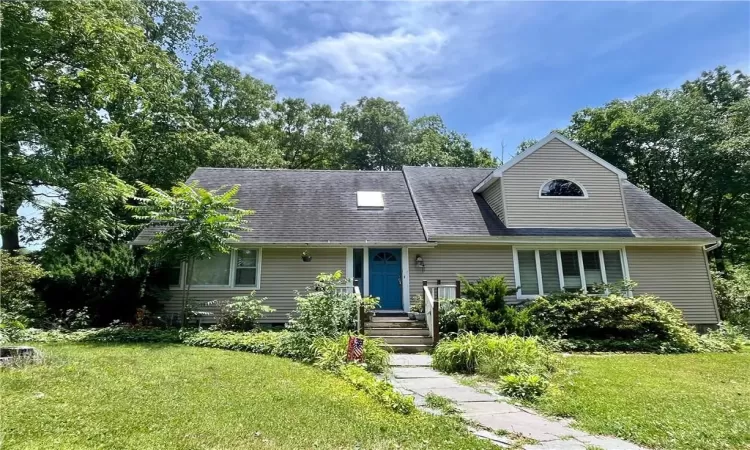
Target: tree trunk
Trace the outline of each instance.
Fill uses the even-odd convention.
[[[187,315],[187,309],[190,291],[192,274],[194,263],[194,258],[189,258],[187,266],[187,272],[185,282],[185,288],[183,291],[182,303],[181,320],[181,326],[183,329],[186,325]]]
[[[18,210],[21,205],[12,203],[6,199],[3,205],[0,207],[0,211],[3,215],[2,219],[3,221],[0,233],[2,240],[2,249],[10,252],[16,254],[20,248],[19,230],[18,221],[19,221]]]

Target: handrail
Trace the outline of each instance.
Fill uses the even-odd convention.
[[[362,296],[358,284],[358,280],[354,280],[353,291],[356,299],[357,309],[357,334],[365,334],[365,322],[366,316],[362,300]]]
[[[438,298],[433,297],[431,290],[426,281],[423,281],[423,290],[425,309],[425,317],[430,336],[432,339],[433,346],[437,344],[440,338],[439,331],[439,295],[437,290]]]

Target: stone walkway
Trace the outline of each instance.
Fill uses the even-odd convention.
[[[531,410],[508,403],[501,396],[482,392],[460,384],[453,377],[437,372],[431,368],[431,359],[430,355],[396,354],[391,357],[392,374],[389,380],[397,390],[403,394],[413,396],[418,407],[429,410],[425,404],[425,397],[429,392],[452,400],[461,411],[461,417],[479,425],[484,429],[471,429],[478,436],[490,440],[502,447],[514,447],[514,439],[508,436],[512,434],[532,439],[537,443],[522,445],[525,450],[585,450],[593,448],[600,448],[608,450],[639,450],[644,448],[617,438],[592,435],[570,427],[565,421],[548,419]]]

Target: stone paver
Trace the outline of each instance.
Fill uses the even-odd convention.
[[[492,432],[501,430],[530,438],[538,442],[522,446],[527,450],[585,450],[587,446],[594,446],[609,450],[642,450],[643,448],[624,440],[605,436],[595,436],[570,427],[567,421],[549,419],[539,415],[533,411],[510,404],[500,397],[480,392],[470,387],[462,385],[451,377],[437,372],[430,367],[431,357],[427,355],[396,355],[391,356],[392,374],[390,381],[396,390],[406,395],[412,395],[418,408],[426,409],[424,397],[430,393],[451,399],[461,411],[462,417],[479,425],[484,429],[469,428],[476,436],[487,439],[501,447],[508,447],[512,445],[512,439]]]
[[[390,365],[395,367],[396,366],[423,367],[431,367],[431,356],[424,354],[392,354],[390,360]]]

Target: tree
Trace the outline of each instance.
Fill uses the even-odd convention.
[[[750,80],[740,72],[729,74],[723,66],[711,72],[704,72],[699,79],[687,82],[678,90],[661,90],[626,101],[616,100],[597,108],[587,108],[575,113],[566,133],[586,148],[627,172],[629,180],[672,208],[723,239],[727,252],[732,259],[747,260],[750,256],[747,245],[750,234],[750,220],[746,217],[750,207],[750,94]],[[716,253],[717,261],[721,266],[722,249]]]
[[[181,262],[186,265],[186,281],[183,287],[182,304],[182,325],[186,323],[188,305],[193,268],[195,260],[210,259],[215,253],[228,253],[231,249],[230,242],[238,240],[237,231],[248,231],[245,218],[254,211],[237,208],[235,198],[240,186],[236,185],[222,193],[217,190],[207,190],[198,186],[197,181],[190,184],[179,183],[168,192],[139,182],[139,186],[148,197],[136,199],[138,204],[127,206],[137,220],[148,221],[148,226],[155,230],[153,241],[147,248],[152,258],[159,263]]]
[[[456,167],[497,167],[498,162],[486,148],[475,149],[465,135],[447,129],[439,115],[419,117],[410,123],[410,134],[407,146],[406,165]]]
[[[2,38],[3,72],[0,118],[3,129],[2,154],[3,171],[0,180],[3,188],[2,215],[3,248],[14,251],[20,247],[19,230],[25,226],[17,211],[24,201],[44,209],[46,204],[37,201],[52,189],[63,202],[71,191],[84,180],[90,179],[89,170],[102,170],[115,174],[133,162],[134,147],[129,130],[151,117],[155,98],[165,98],[181,85],[181,72],[174,51],[184,47],[197,17],[184,4],[172,5],[162,1],[93,0],[86,2],[55,2],[33,1],[2,3]]]
[[[398,170],[406,163],[406,145],[409,128],[409,121],[405,110],[396,101],[388,101],[382,98],[375,98],[361,97],[355,105],[342,105],[341,114],[349,129],[354,136],[355,143],[347,158],[346,164],[348,168],[366,170]]]

